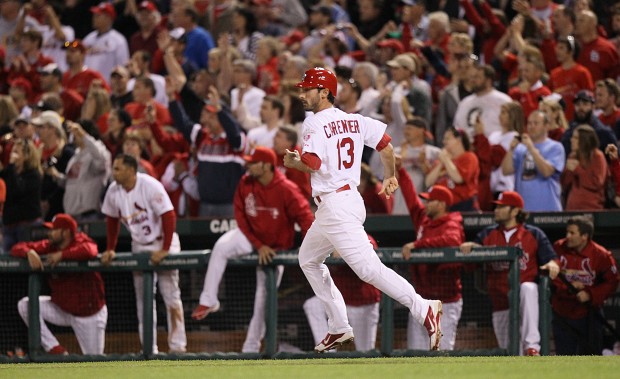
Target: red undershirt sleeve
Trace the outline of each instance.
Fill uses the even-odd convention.
[[[313,171],[319,170],[320,167],[322,162],[320,158],[314,153],[303,153],[301,157],[301,162],[307,165],[310,169],[315,170]]]
[[[119,218],[107,216],[106,218],[107,240],[107,250],[115,250],[118,239],[118,237],[120,230],[120,222]]]
[[[387,134],[384,133],[383,137],[381,139],[377,145],[375,149],[380,152],[382,150],[391,142],[391,137]]]
[[[170,247],[175,229],[176,219],[176,215],[173,209],[161,215],[162,220],[163,238],[163,244],[162,249],[168,251]]]

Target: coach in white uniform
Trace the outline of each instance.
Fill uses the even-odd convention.
[[[366,215],[362,197],[356,189],[360,181],[362,152],[365,144],[380,152],[384,168],[383,192],[390,197],[399,186],[395,174],[395,160],[389,136],[385,134],[386,124],[357,114],[348,114],[332,106],[337,92],[337,78],[331,71],[318,67],[306,71],[303,80],[297,86],[301,88],[300,97],[306,110],[314,112],[303,122],[303,156],[296,151],[287,151],[284,160],[284,166],[311,173],[312,194],[318,207],[315,220],[304,239],[299,252],[299,263],[314,292],[322,302],[328,315],[329,332],[323,341],[315,347],[315,351],[323,352],[353,340],[354,336],[348,320],[345,303],[340,292],[334,284],[324,260],[335,248],[343,259],[362,280],[372,285],[409,308],[415,320],[426,326],[430,339],[430,348],[437,351],[441,335],[440,322],[442,305],[440,301],[423,299],[405,279],[383,264],[373,249],[362,226]]]
[[[104,264],[108,264],[114,256],[121,221],[130,232],[132,239],[132,252],[137,253],[150,252],[152,264],[158,264],[170,253],[180,253],[180,245],[178,236],[175,232],[176,217],[173,206],[162,184],[151,176],[137,172],[137,160],[130,155],[120,154],[113,161],[113,177],[115,182],[111,184],[105,196],[101,212],[106,215],[107,229],[107,249],[103,254],[101,259]],[[168,330],[168,344],[171,352],[186,352],[186,339],[183,308],[180,295],[178,270],[157,271],[154,277],[158,285],[167,309]],[[143,276],[141,272],[134,272],[133,277],[136,296],[140,338],[143,342]],[[157,353],[156,310],[153,305],[153,354]]]

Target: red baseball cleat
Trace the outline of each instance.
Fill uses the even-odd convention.
[[[48,354],[57,355],[68,355],[68,353],[64,347],[60,345],[57,345],[49,350],[48,353]]]
[[[538,350],[534,348],[529,348],[525,350],[524,355],[527,356],[540,356],[539,350]]]
[[[431,300],[431,304],[429,307],[428,312],[425,319],[424,324],[428,332],[430,340],[430,350],[439,350],[440,342],[442,336],[441,327],[442,306],[442,302],[438,300]]]
[[[332,334],[328,333],[324,339],[314,348],[315,352],[320,353],[336,348],[336,347],[350,342],[354,340],[354,335],[351,331],[343,333],[337,334]]]
[[[191,317],[195,320],[201,320],[211,313],[217,312],[220,308],[220,307],[219,303],[212,307],[205,306],[200,304],[193,310]]]

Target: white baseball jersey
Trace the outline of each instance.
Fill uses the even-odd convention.
[[[278,130],[277,126],[271,130],[268,129],[266,125],[262,125],[248,131],[246,139],[248,142],[246,145],[248,154],[251,153],[252,146],[262,146],[270,148],[273,148],[273,140]]]
[[[114,29],[112,29],[105,33],[100,34],[96,31],[89,33],[82,41],[83,45],[88,49],[85,58],[85,65],[91,69],[99,71],[106,80],[109,80],[113,68],[118,65],[125,65],[129,59],[129,54],[128,43],[124,36]]]
[[[317,113],[305,119],[302,129],[303,141],[302,153],[315,153],[322,161],[319,170],[311,174],[311,183],[313,196],[332,192],[347,184],[359,186],[361,171],[361,162],[364,145],[375,148],[385,134],[386,124],[376,120],[356,114],[349,114],[333,107]]]
[[[133,242],[142,245],[148,245],[162,237],[162,226],[161,215],[169,211],[173,210],[173,206],[162,184],[151,176],[137,172],[137,179],[135,187],[129,192],[115,182],[111,184],[105,196],[101,212],[108,216],[119,218],[129,231]]]

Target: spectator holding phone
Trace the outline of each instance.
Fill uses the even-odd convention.
[[[602,151],[598,149],[599,141],[596,132],[591,126],[584,124],[578,126],[574,131],[571,137],[571,152],[568,157],[561,178],[562,188],[566,196],[566,203],[565,210],[590,210],[603,209],[605,204],[605,184],[608,172],[606,159]]]
[[[515,189],[523,198],[525,211],[562,211],[560,175],[564,168],[565,154],[561,144],[547,137],[547,128],[549,121],[547,114],[535,109],[528,118],[527,133],[522,134],[520,140],[516,138],[511,142],[510,148],[502,162],[502,173],[506,175],[515,174]]]

